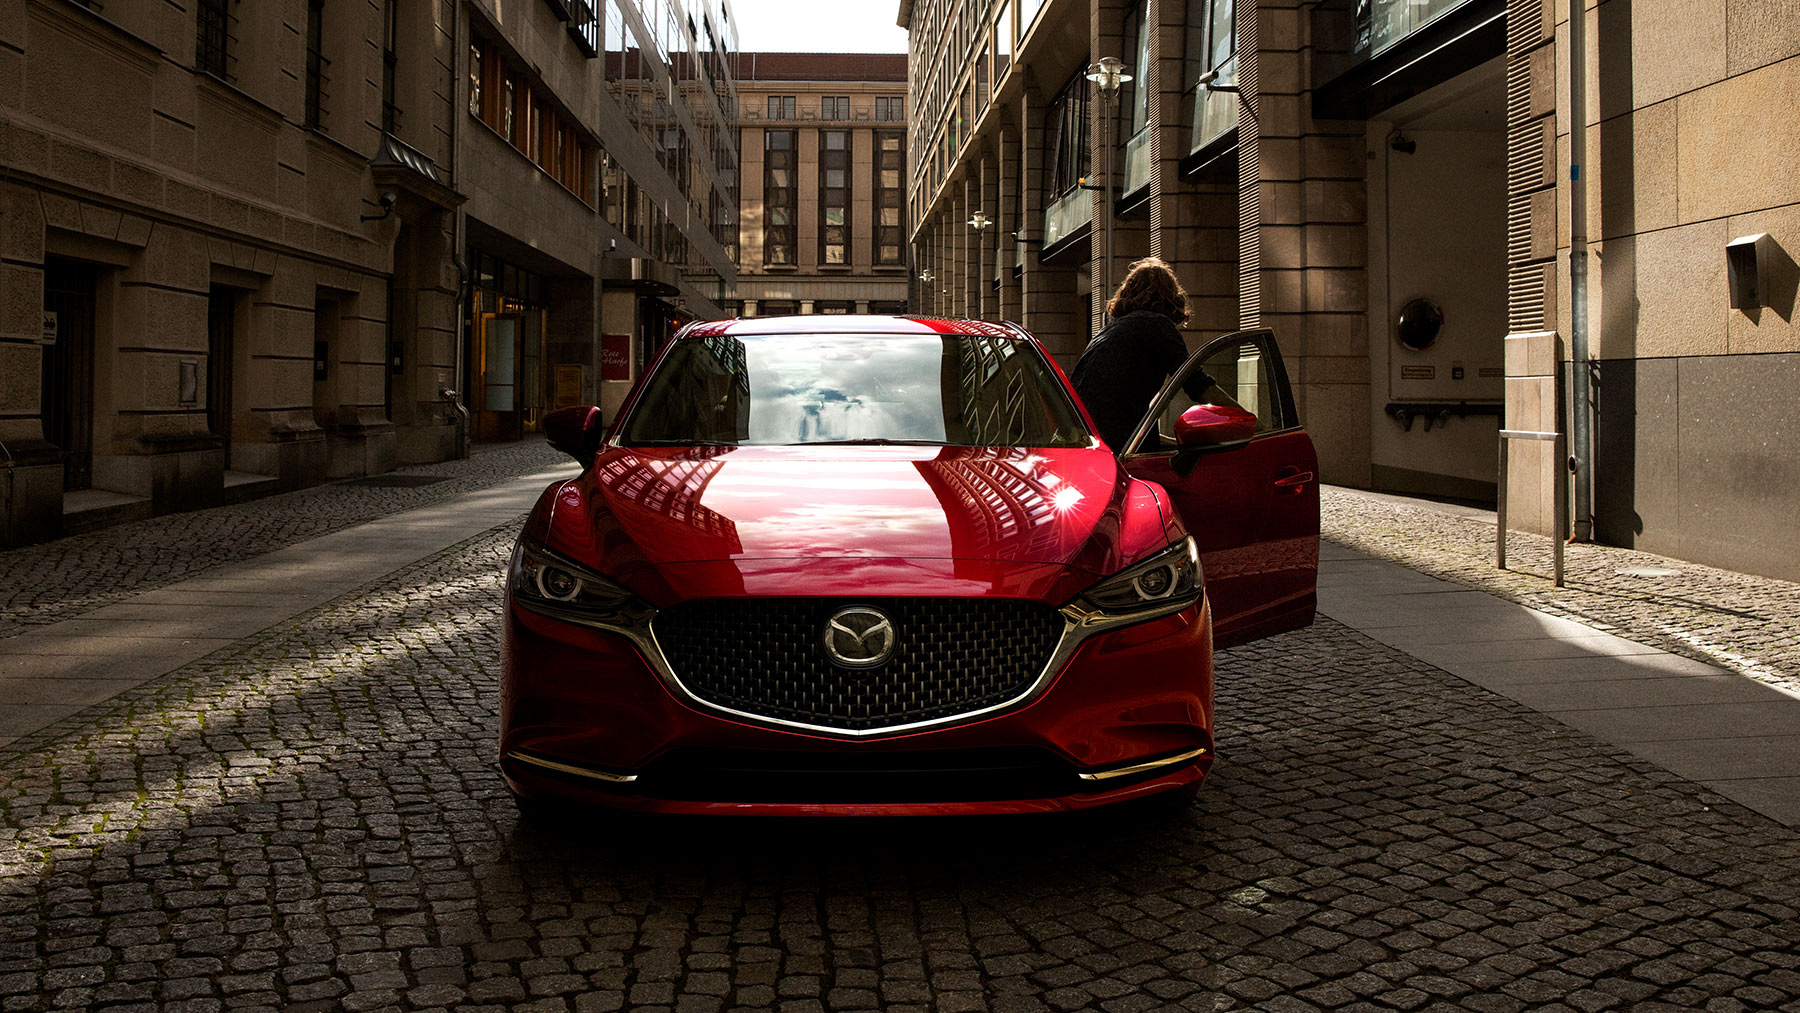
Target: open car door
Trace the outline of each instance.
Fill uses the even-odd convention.
[[[1316,450],[1297,417],[1291,388],[1272,330],[1229,333],[1194,353],[1157,396],[1148,414],[1121,452],[1121,462],[1132,476],[1162,484],[1201,552],[1206,591],[1211,605],[1216,646],[1230,646],[1310,625],[1314,619],[1319,545],[1319,489]],[[1185,391],[1203,370],[1236,405],[1203,405]]]

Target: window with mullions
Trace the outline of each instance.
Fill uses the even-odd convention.
[[[877,149],[873,171],[875,179],[872,188],[876,218],[874,264],[887,266],[901,265],[903,261],[904,216],[902,209],[902,174],[905,158],[904,133],[897,131],[880,131],[875,138]]]
[[[882,121],[899,121],[904,119],[904,98],[896,96],[892,97],[878,96],[875,101],[875,119]]]
[[[1126,37],[1134,52],[1133,79],[1127,86],[1126,106],[1130,117],[1126,131],[1123,193],[1133,193],[1148,182],[1150,173],[1150,134],[1148,130],[1151,89],[1149,43],[1151,33],[1148,26],[1149,0],[1143,0],[1142,4],[1130,13],[1126,28]]]
[[[797,96],[784,96],[770,95],[768,99],[768,119],[775,120],[792,120],[797,118]]]
[[[1047,155],[1043,245],[1048,248],[1091,220],[1091,201],[1080,187],[1089,174],[1090,158],[1088,102],[1089,83],[1079,71],[1051,104],[1046,116],[1046,131],[1051,147]]]
[[[1235,86],[1237,70],[1235,19],[1236,0],[1203,0],[1202,16],[1190,22],[1187,44],[1187,82],[1193,113],[1190,148],[1196,151],[1237,127],[1239,101],[1235,93],[1210,91],[1198,83],[1202,77],[1213,73],[1215,84]]]
[[[842,121],[850,119],[850,100],[848,96],[821,96],[821,119]]]
[[[997,83],[1003,78],[1011,63],[1012,53],[1013,31],[1010,0],[1001,5],[994,22],[994,44],[995,48],[994,69],[994,78]]]
[[[229,13],[228,0],[199,0],[196,6],[196,69],[228,81],[234,80],[230,50],[234,37],[231,29],[235,18]]]
[[[323,56],[323,0],[308,0],[307,9],[305,67],[305,126],[319,130],[325,122],[329,61]]]
[[[830,266],[848,265],[848,238],[850,227],[849,182],[849,132],[840,130],[827,130],[820,133],[820,264]]]
[[[791,130],[769,130],[765,132],[764,227],[764,264],[768,266],[791,266],[795,264],[794,247],[797,191],[794,184],[797,167],[796,132]]]
[[[382,90],[381,132],[391,135],[396,133],[400,115],[396,94],[397,85],[398,15],[398,0],[384,0],[383,13]]]

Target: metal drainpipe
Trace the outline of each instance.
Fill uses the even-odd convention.
[[[1585,2],[1578,0],[1571,5],[1570,44],[1571,163],[1570,168],[1571,249],[1570,254],[1572,315],[1571,344],[1571,462],[1558,462],[1558,467],[1572,467],[1574,478],[1573,542],[1591,540],[1591,379],[1588,334],[1588,284],[1587,189],[1584,175],[1586,138],[1586,47]]]

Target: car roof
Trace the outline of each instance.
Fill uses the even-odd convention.
[[[680,336],[694,337],[806,334],[892,334],[896,335],[965,334],[1030,339],[1030,335],[1016,324],[968,319],[913,316],[815,314],[803,315],[744,318],[698,322],[684,329]]]

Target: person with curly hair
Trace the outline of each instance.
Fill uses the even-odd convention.
[[[1092,339],[1075,364],[1071,379],[1108,445],[1116,452],[1123,451],[1125,443],[1167,378],[1182,366],[1190,354],[1178,328],[1188,320],[1187,295],[1172,270],[1161,258],[1150,257],[1134,262],[1106,306],[1112,321]],[[1183,386],[1197,404],[1238,405],[1205,371],[1196,371]]]

